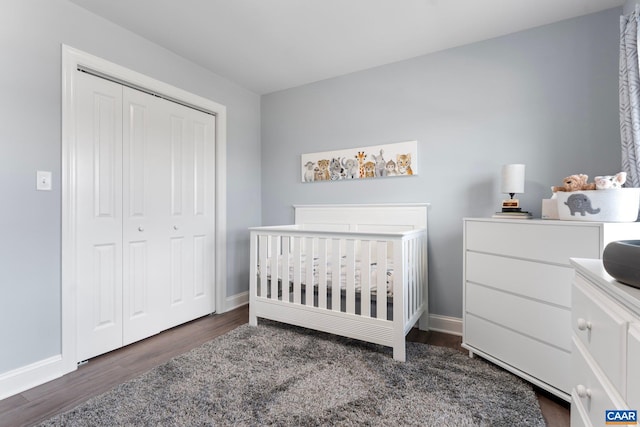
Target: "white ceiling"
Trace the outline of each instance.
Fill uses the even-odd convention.
[[[623,5],[625,0],[69,0],[80,6],[152,41],[260,95],[449,48],[479,41]]]

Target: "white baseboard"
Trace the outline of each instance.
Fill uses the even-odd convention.
[[[453,317],[431,314],[429,317],[429,330],[460,336],[464,335],[463,334],[463,326],[462,319]]]
[[[226,298],[225,303],[225,308],[224,312],[230,311],[241,306],[249,304],[249,292],[245,291]]]
[[[0,400],[1,400],[60,377],[69,372],[65,367],[61,355],[56,355],[46,359],[0,374]]]

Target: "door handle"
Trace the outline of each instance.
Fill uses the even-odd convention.
[[[139,226],[138,229],[139,232],[143,232],[144,230],[145,229],[141,226]]]

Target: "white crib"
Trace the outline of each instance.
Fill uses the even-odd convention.
[[[258,318],[264,318],[392,347],[394,360],[405,361],[405,336],[416,323],[424,330],[428,330],[428,307],[427,204],[386,204],[380,205],[295,205],[295,225],[250,228],[250,324],[256,326]]]

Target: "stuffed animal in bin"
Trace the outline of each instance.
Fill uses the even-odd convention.
[[[588,183],[588,175],[582,174],[574,174],[563,179],[563,186],[552,186],[551,189],[554,192],[570,192],[574,191],[595,190],[597,185],[594,183]]]
[[[601,189],[622,188],[622,186],[626,181],[627,176],[626,172],[620,172],[613,176],[597,176],[594,178],[596,189]]]

